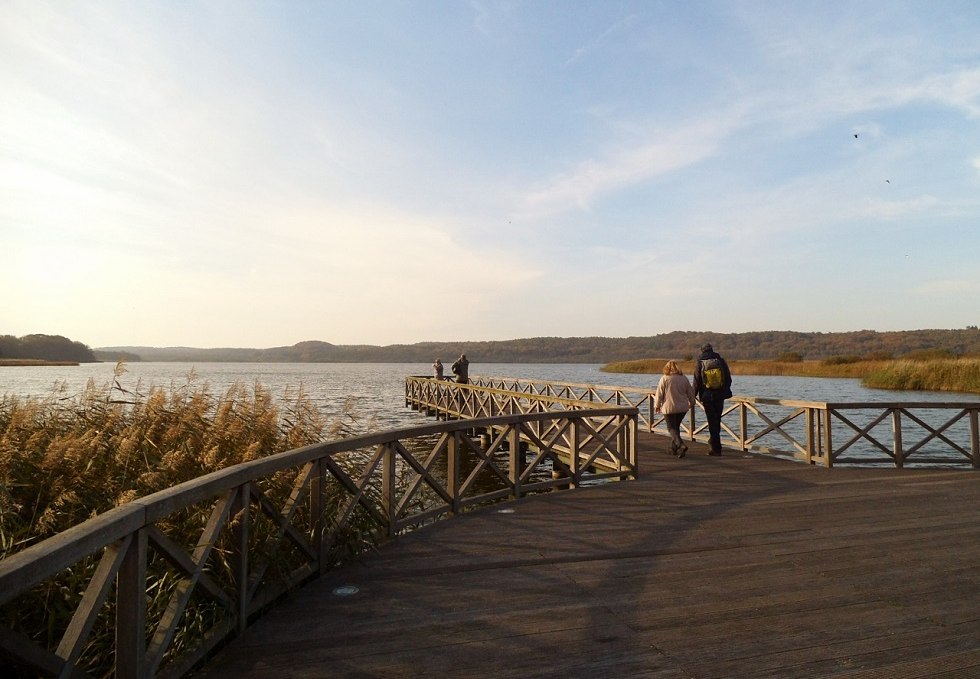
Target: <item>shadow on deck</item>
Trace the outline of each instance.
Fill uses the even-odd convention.
[[[640,432],[640,479],[551,493],[477,510],[400,538],[296,592],[229,645],[198,677],[476,677],[885,677],[980,676],[980,477],[973,471],[822,468],[728,452],[721,458],[705,456],[706,447],[695,443],[684,460],[665,454],[667,438]],[[357,593],[341,597],[338,587],[357,587]]]

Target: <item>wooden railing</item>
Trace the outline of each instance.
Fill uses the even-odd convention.
[[[913,464],[929,465],[968,465],[980,469],[980,439],[978,423],[980,402],[886,402],[840,403],[809,402],[743,397],[736,397],[726,409],[726,416],[737,417],[738,423],[734,429],[723,421],[723,428],[741,449],[780,454],[787,453],[810,462],[830,467],[839,464],[873,465],[882,463],[900,468]],[[778,434],[790,446],[786,449],[763,445],[763,437]],[[703,425],[695,431],[703,432]]]
[[[736,396],[727,401],[722,421],[723,444],[735,449],[796,458],[829,467],[840,464],[905,466],[911,464],[934,465],[967,465],[980,469],[979,402],[944,401],[832,403]],[[429,378],[409,377],[406,381],[406,399],[433,399],[433,410],[465,417],[470,408],[521,407],[522,402],[535,412],[550,406],[563,410],[600,404],[637,407],[638,421],[650,431],[667,434],[664,418],[654,411],[654,390],[497,377],[474,377],[461,396],[451,395],[443,384]],[[693,440],[708,441],[707,425],[700,405],[689,413],[682,432]],[[453,398],[466,405],[453,414],[450,406]]]
[[[27,676],[84,676],[147,677],[184,675],[225,640],[241,632],[258,613],[284,593],[332,567],[367,536],[374,542],[479,504],[555,489],[575,486],[595,478],[629,478],[637,473],[635,443],[636,409],[603,408],[511,414],[383,432],[310,446],[231,467],[124,505],[0,561],[0,602],[6,621],[15,618],[12,612],[36,605],[71,612],[70,619],[39,631],[0,627],[0,667],[18,668]],[[473,439],[477,431],[494,433]]]

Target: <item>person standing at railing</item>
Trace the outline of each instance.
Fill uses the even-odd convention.
[[[440,358],[437,357],[432,365],[434,372],[435,379],[440,380],[444,380],[444,368]]]
[[[694,373],[694,388],[697,399],[703,405],[709,432],[710,455],[720,456],[722,447],[720,439],[721,421],[725,399],[732,396],[731,386],[732,378],[728,364],[713,348],[710,343],[705,343],[700,348],[701,353],[697,360]]]
[[[695,406],[695,392],[693,387],[674,360],[668,360],[664,366],[663,373],[656,390],[654,406],[656,412],[662,412],[672,439],[670,446],[670,453],[683,459],[689,447],[683,443],[680,433],[680,427],[686,413]]]
[[[461,354],[459,358],[452,364],[451,368],[456,378],[457,383],[464,384],[468,384],[468,372],[469,362],[465,354]]]

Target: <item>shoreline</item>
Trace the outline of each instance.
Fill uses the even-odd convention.
[[[81,364],[76,361],[52,361],[40,359],[4,359],[0,358],[0,367],[15,367],[26,366],[30,367],[49,366],[77,366]]]
[[[915,391],[941,391],[980,394],[980,357],[963,357],[920,360],[900,359],[871,360],[865,359],[835,361],[831,360],[776,361],[728,360],[733,375],[778,376],[820,378],[859,378],[863,385],[870,388]],[[600,367],[601,372],[613,374],[660,374],[666,359],[639,359],[631,361],[609,363]],[[693,375],[695,360],[677,360],[684,374]]]

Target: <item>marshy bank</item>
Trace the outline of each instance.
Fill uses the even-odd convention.
[[[980,393],[980,357],[950,358],[927,358],[877,359],[845,357],[816,360],[729,360],[733,375],[805,377],[856,378],[867,388],[895,390]],[[601,371],[609,373],[642,374],[661,374],[667,359],[641,359],[637,360],[612,363],[602,366]],[[689,359],[677,362],[688,376],[694,373],[695,360]]]

